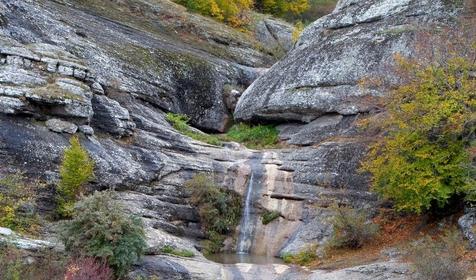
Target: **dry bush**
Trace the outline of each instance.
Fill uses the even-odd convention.
[[[94,258],[90,257],[83,257],[81,258],[77,258],[70,261],[67,267],[66,272],[64,276],[64,280],[113,280],[113,272],[108,266],[106,262],[98,260]]]
[[[427,237],[411,250],[411,256],[416,272],[416,279],[427,280],[464,280],[467,276],[467,266],[462,263],[461,260],[465,249],[463,244],[465,244],[461,235],[456,229],[447,232],[441,237],[435,240],[429,237]]]
[[[377,225],[368,220],[368,213],[363,210],[359,210],[348,207],[341,206],[334,209],[336,213],[332,221],[334,232],[329,244],[333,248],[342,248],[357,249],[374,239],[379,229]]]

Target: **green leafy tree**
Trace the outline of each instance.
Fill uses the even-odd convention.
[[[434,205],[444,207],[453,195],[466,195],[468,199],[474,200],[475,183],[469,148],[473,145],[476,119],[476,80],[470,74],[476,67],[474,60],[463,57],[454,57],[443,62],[422,66],[416,62],[397,57],[405,83],[396,89],[387,101],[387,117],[379,124],[387,133],[373,146],[367,159],[362,168],[372,174],[372,186],[375,191],[394,201],[398,210],[420,213]]]
[[[126,274],[128,270],[141,256],[146,248],[145,235],[142,222],[140,218],[130,215],[126,215],[122,206],[112,198],[112,192],[97,192],[91,196],[86,197],[81,201],[77,203],[73,213],[72,220],[65,222],[62,228],[61,237],[65,245],[66,249],[76,255],[95,257],[106,261],[114,270],[116,275],[120,277]]]
[[[77,136],[73,136],[70,140],[70,147],[65,150],[60,168],[60,181],[57,190],[57,202],[58,206],[57,211],[63,217],[67,217],[71,216],[74,203],[81,190],[85,183],[92,179],[94,175],[94,161],[90,158],[88,153],[81,145]]]

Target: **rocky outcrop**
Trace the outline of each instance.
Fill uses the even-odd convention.
[[[163,256],[158,257],[145,257],[139,268],[129,275],[130,280],[139,277],[148,277],[154,275],[160,275],[167,279],[211,279],[222,280],[255,279],[263,279],[284,280],[288,279],[299,280],[341,280],[345,279],[360,280],[374,279],[383,280],[400,280],[411,279],[412,275],[411,270],[408,264],[394,261],[390,261],[341,269],[333,271],[311,271],[296,267],[290,267],[286,265],[278,264],[261,265],[253,264],[244,264],[222,265],[203,260],[195,260],[177,257]]]
[[[465,238],[469,241],[469,245],[472,250],[476,250],[476,234],[475,230],[476,220],[476,210],[472,209],[469,209],[463,216],[458,219],[458,224]]]
[[[207,130],[224,131],[231,119],[223,99],[225,85],[238,88],[247,87],[258,75],[257,67],[267,67],[275,61],[265,46],[257,50],[260,44],[256,39],[204,17],[187,13],[184,8],[167,0],[156,1],[152,4],[144,0],[110,1],[72,1],[68,0],[48,1],[18,1],[4,0],[2,4],[2,14],[6,23],[0,30],[2,38],[1,62],[10,66],[3,67],[0,76],[2,83],[21,86],[21,89],[5,89],[9,94],[26,94],[26,87],[36,87],[39,92],[31,93],[29,98],[45,103],[45,91],[61,95],[65,87],[71,92],[73,86],[80,87],[74,90],[76,95],[86,94],[85,98],[70,99],[70,104],[64,104],[64,110],[77,108],[78,117],[91,117],[91,92],[110,95],[121,91],[166,111],[187,114],[194,125]],[[87,82],[88,92],[81,93],[81,84],[67,85],[68,81],[54,81],[27,68],[41,66],[49,72]],[[23,111],[29,109],[11,97],[2,97],[2,111]],[[119,124],[117,120],[111,120],[120,126],[119,130],[130,130],[127,124]],[[18,49],[18,43],[29,47]],[[21,66],[22,71],[10,69]],[[47,96],[51,102],[58,102],[51,97]]]
[[[348,268],[330,272],[320,271],[316,271],[307,279],[312,280],[336,280],[341,279],[364,280],[368,279],[389,280],[396,280],[413,279],[412,277],[411,269],[408,264],[391,261],[389,262],[384,262]]]
[[[255,31],[257,39],[269,48],[270,48],[276,53],[285,55],[284,54],[291,50],[294,44],[292,36],[293,29],[294,28],[287,23],[271,18],[260,20],[255,27]]]
[[[52,242],[41,240],[37,240],[24,237],[18,234],[7,228],[0,227],[0,247],[2,246],[9,245],[14,246],[19,249],[30,251],[37,251],[47,249],[54,249],[61,250],[61,246],[58,245]]]
[[[246,90],[239,102],[235,111],[235,119],[240,120],[291,121],[309,122],[325,114],[353,115],[372,111],[378,104],[375,99],[384,94],[390,85],[396,82],[393,76],[387,74],[393,64],[393,56],[398,53],[410,56],[414,51],[415,33],[426,26],[451,24],[461,10],[462,6],[448,1],[394,0],[377,1],[369,0],[361,1],[341,0],[333,13],[318,20],[305,29],[295,48],[281,61],[275,65]],[[368,79],[381,79],[381,86],[361,83]]]
[[[436,21],[446,22],[452,12],[440,4],[429,7],[428,1],[340,1],[336,12],[310,26],[292,52],[256,82],[241,97],[242,90],[252,83],[274,60],[272,49],[258,47],[260,41],[192,13],[167,0],[82,1],[60,0],[2,0],[0,7],[0,175],[19,171],[45,185],[38,201],[40,213],[54,210],[54,187],[58,179],[58,166],[71,134],[76,134],[95,162],[95,178],[88,187],[92,190],[115,189],[128,211],[141,217],[145,223],[148,244],[147,255],[133,271],[132,276],[157,276],[168,279],[339,279],[346,277],[353,279],[399,279],[400,265],[384,263],[333,272],[307,271],[282,265],[222,265],[206,260],[201,254],[200,242],[204,237],[197,209],[189,205],[185,182],[198,173],[210,173],[218,186],[246,194],[253,172],[259,179],[252,198],[252,234],[250,238],[250,253],[272,256],[298,252],[326,241],[332,232],[329,218],[334,214],[329,206],[335,203],[352,205],[359,208],[373,208],[377,203],[376,196],[368,191],[368,177],[356,171],[367,149],[367,141],[355,127],[359,113],[370,111],[374,106],[370,97],[383,94],[377,90],[365,94],[359,89],[358,80],[370,74],[381,72],[390,55],[396,51],[408,51],[412,28],[417,24]],[[289,144],[287,148],[265,151],[252,151],[232,142],[220,147],[198,142],[177,132],[166,120],[166,112],[185,113],[191,117],[193,126],[211,131],[225,131],[238,98],[237,120],[292,121],[279,127],[281,139]],[[289,29],[279,22],[266,18],[264,38],[273,38],[273,44],[285,50],[290,47],[288,39]],[[162,255],[161,248],[167,245],[192,251],[196,257],[184,258]],[[266,211],[278,211],[280,216],[266,226],[260,215]]]

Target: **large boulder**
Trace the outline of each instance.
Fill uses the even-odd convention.
[[[256,37],[262,44],[270,48],[276,53],[284,55],[290,50],[291,50],[294,44],[292,35],[293,31],[293,26],[285,22],[275,19],[271,18],[267,18],[258,22],[255,28]]]
[[[230,85],[245,89],[261,72],[255,68],[270,67],[276,60],[268,46],[262,44],[250,34],[246,34],[208,18],[187,12],[185,8],[167,0],[154,1],[138,0],[114,1],[103,0],[93,1],[77,1],[67,0],[38,2],[33,0],[20,1],[6,0],[0,10],[4,24],[0,25],[0,36],[2,40],[0,64],[8,64],[0,70],[0,82],[18,86],[22,84],[22,90],[27,91],[26,86],[43,85],[39,90],[43,93],[52,87],[60,93],[65,83],[56,85],[34,70],[38,61],[45,64],[44,71],[77,79],[92,87],[88,90],[98,94],[121,92],[142,100],[160,109],[188,115],[193,125],[206,130],[223,132],[231,122],[231,112],[226,106],[224,100],[225,85]],[[24,111],[24,106],[17,101],[3,98],[0,110],[6,112]],[[12,41],[28,46],[27,48],[11,48]],[[71,112],[82,116],[90,112],[78,106],[81,112]],[[89,105],[74,100],[74,106]],[[46,101],[43,96],[36,93],[41,102]]]
[[[235,119],[248,121],[253,120],[303,121],[308,122],[328,113],[337,113],[343,115],[351,115],[370,111],[377,105],[373,97],[378,97],[386,92],[386,87],[364,87],[361,83],[367,79],[382,78],[381,84],[390,85],[396,82],[390,73],[394,55],[398,53],[405,55],[412,55],[414,48],[415,32],[425,26],[451,24],[462,9],[462,5],[442,0],[385,0],[381,1],[369,0],[341,0],[333,13],[318,20],[306,28],[294,49],[282,60],[275,65],[248,88],[239,101],[235,111]]]

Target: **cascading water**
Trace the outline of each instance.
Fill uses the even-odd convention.
[[[253,193],[254,181],[255,174],[252,172],[248,185],[247,190],[243,212],[238,242],[237,249],[237,254],[248,254],[251,246],[251,240],[253,232],[253,224],[251,220],[251,213]]]
[[[225,253],[210,255],[206,257],[216,262],[227,264],[245,263],[260,264],[282,263],[282,260],[266,255],[259,255],[255,254],[254,249],[255,234],[258,229],[258,224],[260,223],[258,210],[254,206],[257,201],[260,197],[262,193],[262,189],[263,185],[266,181],[266,170],[262,161],[262,153],[256,153],[252,156],[247,163],[251,170],[247,185],[244,194],[244,202],[239,230],[238,240],[236,248],[236,253]]]

